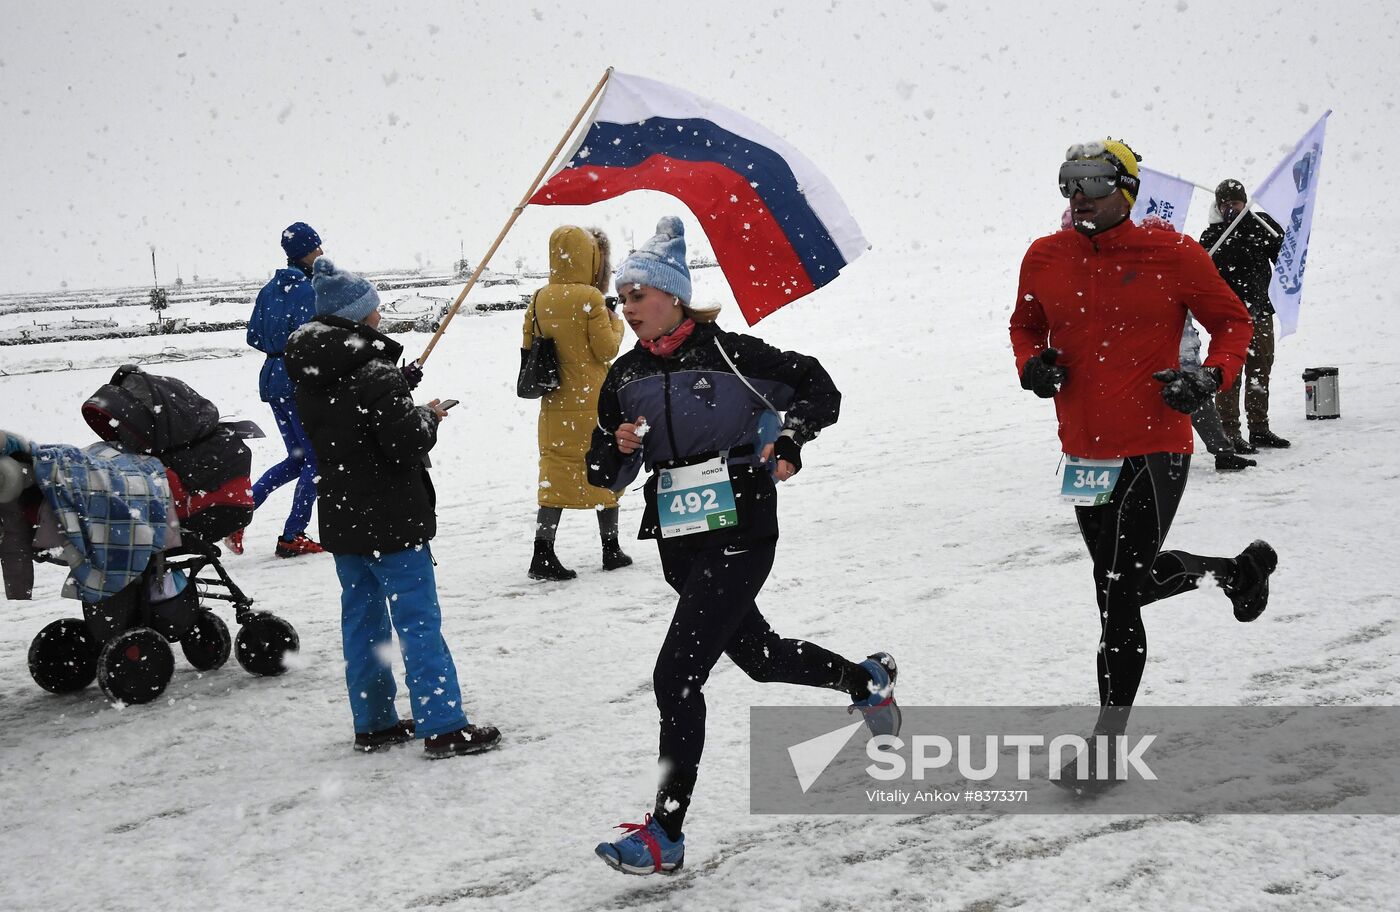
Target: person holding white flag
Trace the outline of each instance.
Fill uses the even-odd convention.
[[[1217,186],[1211,224],[1201,233],[1201,245],[1212,251],[1212,259],[1225,281],[1246,306],[1255,325],[1245,363],[1244,381],[1216,393],[1216,403],[1225,431],[1237,453],[1253,454],[1260,448],[1287,448],[1291,443],[1270,431],[1268,415],[1269,383],[1275,348],[1274,309],[1269,296],[1269,284],[1283,239],[1283,229],[1266,213],[1246,213],[1248,198],[1243,183],[1228,178]],[[1245,386],[1244,400],[1249,436],[1247,443],[1241,432],[1239,386]]]

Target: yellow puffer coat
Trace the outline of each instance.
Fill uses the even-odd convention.
[[[561,387],[541,399],[538,432],[540,446],[538,505],[578,509],[616,506],[618,494],[587,484],[584,460],[597,419],[597,399],[612,359],[617,355],[624,332],[624,322],[606,307],[603,294],[593,285],[602,257],[593,235],[583,228],[567,226],[556,229],[550,237],[550,282],[537,292],[524,318],[522,349],[531,347],[537,318],[541,334],[555,340],[561,368]]]

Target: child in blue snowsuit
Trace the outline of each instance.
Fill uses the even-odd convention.
[[[364,752],[422,737],[427,757],[436,758],[477,752],[495,746],[500,734],[494,727],[469,724],[463,708],[455,665],[441,632],[441,615],[429,542],[436,533],[435,494],[425,462],[446,412],[436,401],[415,407],[407,380],[396,365],[403,347],[377,330],[379,298],[373,286],[360,276],[340,271],[323,256],[313,264],[317,317],[290,336],[286,352],[287,373],[295,380],[297,405],[312,443],[320,455],[319,526],[324,548],[333,554],[341,586],[342,632],[347,686],[355,728],[355,747]],[[398,634],[414,718],[400,720],[395,705],[396,684],[385,651],[392,639],[391,626]]]
[[[285,459],[268,469],[253,486],[254,507],[259,508],[274,490],[296,479],[292,508],[274,552],[279,557],[292,557],[324,550],[305,534],[316,497],[316,460],[300,419],[294,397],[294,387],[283,362],[288,336],[315,316],[315,295],[310,279],[313,262],[323,254],[320,237],[308,224],[298,221],[283,231],[281,243],[287,258],[287,268],[279,269],[269,283],[259,292],[247,329],[247,344],[267,355],[259,377],[260,398],[271,407],[288,453]],[[230,548],[242,553],[242,531],[229,538]]]

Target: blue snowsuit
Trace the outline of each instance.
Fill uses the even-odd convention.
[[[272,491],[297,478],[291,511],[281,536],[290,541],[305,532],[316,497],[316,460],[296,409],[294,386],[287,373],[283,356],[289,335],[315,316],[315,294],[310,280],[299,268],[279,269],[271,281],[259,292],[247,329],[247,344],[267,355],[260,374],[260,397],[272,410],[288,453],[287,458],[267,470],[253,486],[254,509],[261,506]]]

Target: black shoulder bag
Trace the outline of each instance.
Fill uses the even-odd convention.
[[[529,349],[521,349],[521,366],[517,381],[517,396],[526,399],[537,399],[561,387],[560,368],[555,340],[542,336],[537,316],[534,310],[536,299],[532,299],[530,307],[533,323],[532,343]]]

